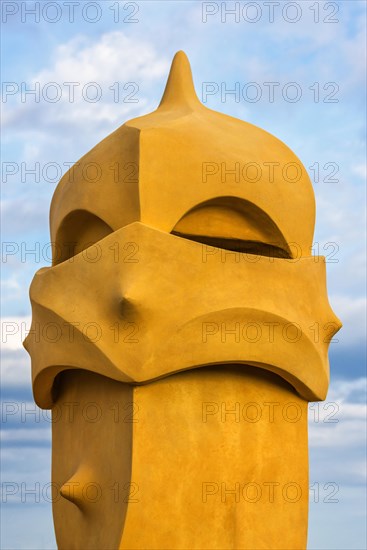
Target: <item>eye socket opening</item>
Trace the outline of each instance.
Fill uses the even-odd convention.
[[[290,254],[282,248],[273,244],[256,241],[236,239],[230,239],[218,237],[208,237],[200,235],[192,235],[180,233],[176,231],[172,231],[173,235],[207,245],[216,248],[242,253],[278,258],[291,259]]]
[[[55,243],[53,243],[53,265],[57,265],[73,257],[102,239],[113,232],[112,228],[96,215],[84,210],[75,210],[66,216],[62,222],[57,232]]]
[[[221,197],[201,203],[190,210],[179,220],[171,232],[174,235],[210,246],[237,252],[280,258],[292,259],[290,250],[279,228],[265,212],[252,203],[236,197]]]

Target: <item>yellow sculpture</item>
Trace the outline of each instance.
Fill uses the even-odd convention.
[[[34,397],[39,406],[53,409],[52,472],[56,537],[60,549],[301,549],[306,547],[308,497],[307,402],[325,399],[329,381],[327,352],[330,339],[341,326],[327,300],[324,258],[311,256],[315,212],[313,188],[304,167],[286,145],[260,128],[203,107],[195,93],[189,63],[183,51],[176,53],[162,100],[156,112],[128,121],[86,154],[59,182],[51,206],[52,267],[39,270],[31,285],[33,330],[24,342],[32,358]]]

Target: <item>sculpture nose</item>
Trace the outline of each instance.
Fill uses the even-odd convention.
[[[101,489],[99,485],[96,481],[96,475],[93,475],[92,469],[86,465],[80,465],[76,472],[62,485],[59,492],[62,497],[71,502],[83,510],[92,504],[98,501],[101,493]]]

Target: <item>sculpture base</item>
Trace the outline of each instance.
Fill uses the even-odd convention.
[[[68,371],[62,375],[59,397],[56,406],[63,410],[68,402],[78,402],[73,425],[66,428],[64,418],[53,425],[53,480],[57,486],[71,481],[79,491],[79,499],[55,499],[54,515],[58,544],[61,549],[102,548],[174,550],[212,549],[270,549],[293,550],[306,548],[308,509],[308,470],[307,403],[296,394],[291,386],[276,375],[253,367],[224,365],[183,372],[145,385],[132,387],[84,371]],[[95,423],[85,419],[87,411],[90,417],[100,408],[100,418]],[[97,496],[99,486],[101,495],[93,502],[93,494]]]

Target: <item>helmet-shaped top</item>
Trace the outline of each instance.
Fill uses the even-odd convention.
[[[130,120],[99,143],[63,176],[55,192],[51,207],[51,236],[54,243],[54,264],[64,260],[123,226],[139,221],[154,228],[204,242],[217,243],[224,248],[237,248],[243,251],[261,250],[262,245],[272,245],[280,257],[308,256],[312,245],[315,211],[313,187],[305,169],[295,154],[281,141],[267,132],[251,124],[206,108],[199,100],[195,92],[189,61],[181,50],[174,57],[166,87],[159,107],[150,114]]]

